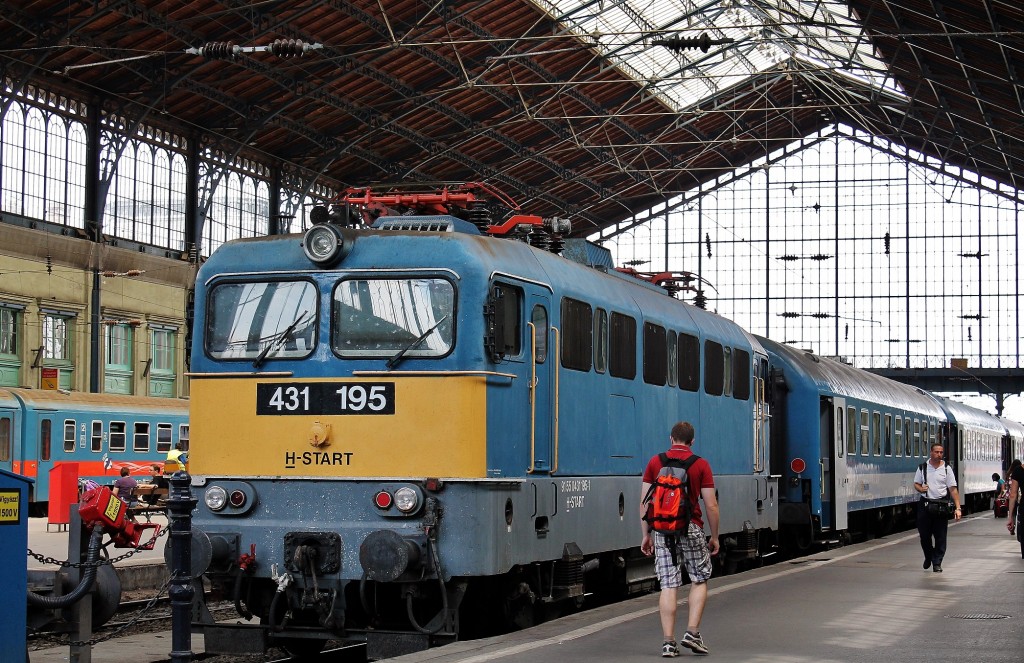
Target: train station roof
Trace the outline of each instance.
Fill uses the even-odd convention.
[[[94,102],[111,115],[191,137],[202,149],[305,169],[335,188],[402,182],[483,181],[500,188],[532,214],[572,217],[577,236],[601,229],[838,122],[1017,190],[1024,176],[1024,7],[1008,0],[476,0],[385,1],[289,0],[6,0],[0,7],[0,69],[9,88],[33,84]]]

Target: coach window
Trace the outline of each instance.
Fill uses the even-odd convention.
[[[674,331],[667,331],[667,356],[668,382],[669,386],[676,386],[678,381],[677,337]]]
[[[109,447],[109,451],[114,452],[123,452],[126,448],[126,422],[116,422],[112,421],[109,425],[109,436],[108,441]]]
[[[591,370],[591,363],[593,352],[593,312],[591,306],[584,302],[569,298],[563,298],[561,304],[561,362],[563,367],[574,370],[587,371]]]
[[[751,377],[750,373],[751,365],[750,355],[747,351],[739,349],[734,349],[733,372],[733,398],[740,400],[748,400],[750,396],[750,389]]]
[[[895,454],[898,458],[903,456],[902,439],[902,417],[896,415],[895,419],[894,432],[895,441],[894,439]]]
[[[666,384],[667,376],[667,354],[666,331],[664,327],[648,322],[644,322],[643,351],[643,365],[644,381],[649,384],[662,386]]]
[[[603,309],[599,308],[595,310],[594,323],[594,367],[596,372],[603,373],[607,370],[608,358],[608,317],[607,312]]]
[[[64,420],[64,432],[63,449],[65,453],[75,452],[76,430],[76,424],[75,420],[69,419]]]
[[[40,421],[39,450],[39,457],[41,461],[48,461],[51,457],[51,435],[52,423],[50,419],[44,419]]]
[[[877,456],[881,456],[882,439],[881,430],[881,416],[879,412],[873,412],[872,416],[871,425],[872,455]]]
[[[133,439],[133,451],[138,452],[148,452],[150,448],[150,424],[147,422],[137,422],[134,424]]]
[[[96,452],[101,452],[103,448],[103,425],[102,421],[92,421],[91,426],[91,451]]]
[[[637,325],[636,320],[627,315],[612,312],[610,323],[610,362],[609,371],[612,376],[632,380],[636,375],[636,345]]]
[[[337,355],[343,357],[392,357],[402,352],[407,359],[446,356],[454,346],[455,320],[455,287],[444,278],[417,278],[369,279],[347,279],[339,282],[332,296],[332,348]]]
[[[11,461],[11,419],[3,416],[0,420],[0,461]]]
[[[870,448],[869,435],[869,415],[867,410],[861,410],[860,423],[860,454],[864,456],[869,455]]]
[[[179,441],[182,445],[182,448],[185,452],[189,450],[190,435],[189,430],[189,424],[180,424],[179,427]]]
[[[156,452],[165,452],[169,451],[172,445],[172,439],[173,429],[172,424],[164,423],[157,423],[157,437]]]
[[[857,424],[856,409],[853,407],[848,407],[847,412],[847,455],[856,455],[857,451]]]
[[[255,361],[259,356],[266,360],[306,357],[315,347],[318,312],[318,293],[315,285],[305,281],[279,281],[251,283],[222,283],[214,286],[208,300],[206,345],[205,351],[214,359]]]
[[[698,391],[700,383],[700,361],[699,342],[698,337],[683,333],[679,333],[678,339],[679,387],[684,390],[694,392]]]
[[[723,346],[715,341],[706,340],[704,347],[704,362],[705,366],[704,387],[705,394],[713,395],[722,395],[724,384],[724,363]]]
[[[885,414],[883,422],[884,454],[885,456],[890,457],[893,455],[892,446],[891,414]]]
[[[921,456],[920,420],[915,419],[913,423],[913,454],[916,458]]]
[[[904,420],[904,439],[905,457],[912,457],[912,431],[911,420],[909,417]]]

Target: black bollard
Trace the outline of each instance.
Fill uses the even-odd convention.
[[[192,543],[191,524],[191,513],[198,501],[191,496],[190,485],[190,476],[184,471],[177,471],[171,477],[168,501],[169,541],[167,545],[171,546],[170,568],[171,576],[169,591],[172,613],[172,650],[170,654],[170,662],[190,662],[194,659],[191,647],[191,607],[194,591],[191,575],[191,547]]]

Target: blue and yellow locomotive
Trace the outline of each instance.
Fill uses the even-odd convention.
[[[640,554],[640,473],[651,456],[667,447],[673,422],[690,419],[698,430],[695,449],[715,470],[728,561],[754,557],[777,528],[778,487],[768,468],[767,356],[757,340],[730,321],[667,296],[665,289],[617,272],[599,247],[575,241],[559,257],[565,223],[516,214],[492,224],[480,188],[469,186],[429,193],[353,191],[306,233],[228,242],[204,264],[197,279],[192,375],[192,480],[199,502],[193,519],[194,554],[215,592],[232,598],[253,625],[205,624],[207,650],[238,649],[237,628],[252,631],[243,641],[255,652],[276,643],[294,652],[316,650],[328,639],[366,641],[371,659],[423,648],[470,632],[477,617],[525,626],[545,607],[577,606],[588,591],[622,593],[653,582],[652,562]],[[372,226],[351,221],[373,215]]]

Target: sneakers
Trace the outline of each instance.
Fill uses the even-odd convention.
[[[662,652],[662,657],[666,657],[666,658],[679,656],[680,652],[675,642],[673,641],[667,641],[663,643]]]
[[[702,655],[706,655],[709,653],[709,649],[704,643],[700,634],[687,631],[683,636],[678,644],[689,649],[695,654]]]

